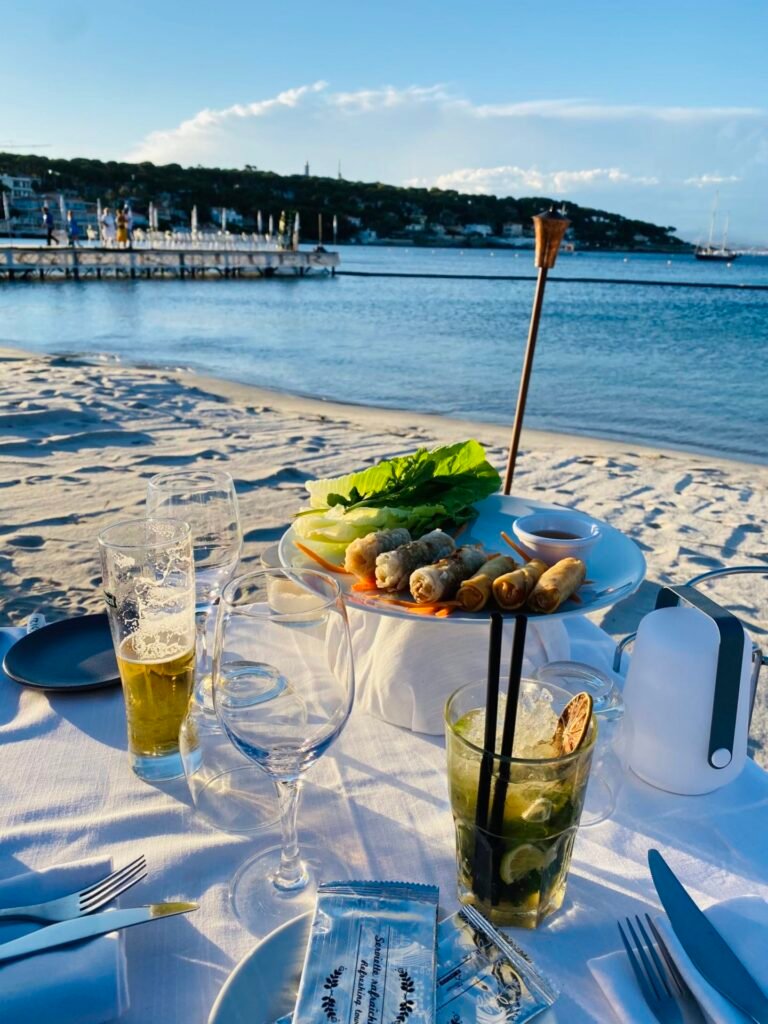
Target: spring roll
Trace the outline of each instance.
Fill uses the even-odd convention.
[[[482,610],[491,598],[493,589],[493,583],[498,577],[513,572],[517,565],[513,558],[503,555],[498,555],[482,565],[477,575],[461,583],[457,595],[457,599],[463,609],[467,611],[473,612]]]
[[[455,595],[461,583],[476,573],[487,559],[487,555],[481,547],[468,545],[460,548],[450,555],[430,565],[415,570],[410,577],[409,584],[411,595],[417,603],[423,604],[447,600]]]
[[[352,541],[346,549],[344,567],[347,572],[352,573],[361,578],[368,578],[373,577],[377,555],[410,543],[412,539],[408,530],[404,528],[396,528],[389,530],[378,531]]]
[[[557,610],[561,604],[574,594],[584,581],[586,574],[585,564],[582,560],[568,556],[558,562],[544,573],[539,579],[528,600],[528,606],[533,611],[548,614]]]
[[[399,590],[405,588],[412,572],[422,566],[429,565],[450,554],[455,550],[455,543],[449,535],[437,529],[416,540],[401,546],[391,551],[381,553],[377,556],[375,566],[375,576],[378,589]]]
[[[546,563],[537,559],[533,559],[517,569],[494,580],[492,585],[493,595],[499,607],[505,610],[515,610],[523,606],[536,585],[539,579],[548,569]]]

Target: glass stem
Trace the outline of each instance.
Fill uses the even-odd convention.
[[[208,642],[207,638],[209,619],[214,609],[212,605],[198,605],[195,614],[196,638],[196,656],[195,689],[199,703],[212,709],[211,687],[210,683],[211,661],[208,650]]]
[[[273,879],[273,883],[277,889],[287,891],[302,889],[308,883],[308,874],[300,855],[297,832],[297,816],[300,793],[300,786],[297,780],[275,780],[281,813],[282,847],[279,867]]]

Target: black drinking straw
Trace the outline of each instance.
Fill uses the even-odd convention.
[[[498,773],[495,783],[489,827],[490,835],[501,836],[503,825],[503,816],[510,771],[509,757],[511,758],[514,744],[527,624],[527,615],[520,614],[515,617],[515,628],[510,667]],[[492,876],[494,883],[491,896],[492,906],[498,901],[497,887],[498,871],[494,870]]]
[[[493,611],[490,617],[491,621],[487,676],[485,719],[484,751],[481,761],[477,792],[475,846],[473,868],[473,890],[482,898],[487,897],[490,884],[492,862],[491,851],[485,839],[488,820],[488,810],[495,749],[498,709],[503,620],[501,612]]]

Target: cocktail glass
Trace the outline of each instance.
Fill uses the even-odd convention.
[[[582,744],[573,754],[560,755],[552,739],[558,716],[573,695],[553,685],[531,680],[522,680],[513,758],[484,751],[485,681],[461,686],[447,701],[445,714],[450,802],[455,823],[459,900],[472,905],[496,924],[534,928],[562,906],[574,842],[584,801],[598,725],[593,716]],[[488,805],[478,819],[478,788],[484,756],[489,764],[491,781]],[[493,814],[494,802],[504,813]],[[504,796],[502,805],[496,793]]]

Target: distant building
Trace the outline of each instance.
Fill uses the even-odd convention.
[[[27,198],[35,196],[35,188],[36,180],[31,177],[12,175],[6,173],[0,172],[0,186],[2,186],[11,193],[10,198],[12,202],[18,198]]]
[[[243,223],[243,216],[236,210],[230,208],[226,209],[216,207],[211,210],[212,220],[221,227],[223,216],[228,227],[240,227]]]
[[[502,225],[502,237],[507,238],[517,238],[523,236],[523,227],[522,223],[516,222],[509,222]]]
[[[493,233],[491,226],[487,224],[470,224],[465,225],[463,233],[466,235],[479,235],[483,237],[490,237]]]

